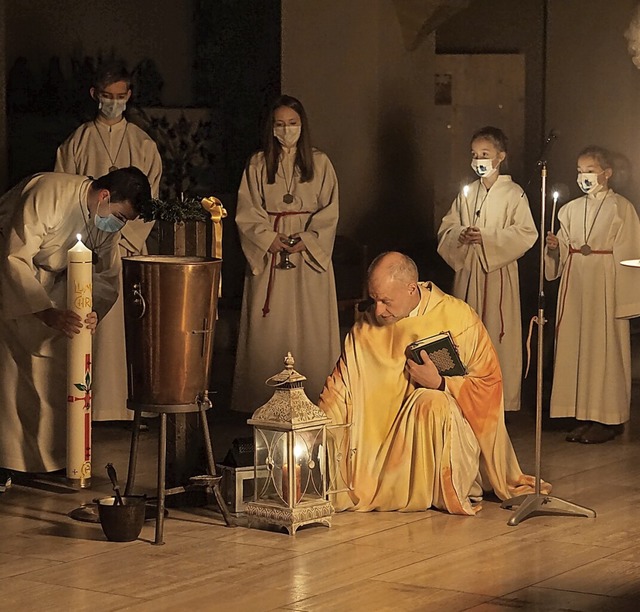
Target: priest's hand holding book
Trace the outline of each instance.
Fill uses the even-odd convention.
[[[445,376],[463,376],[467,373],[466,368],[461,359],[450,331],[444,331],[437,334],[417,340],[408,345],[406,351],[407,359],[405,370],[416,383],[423,387],[444,391],[446,387]]]
[[[422,365],[412,359],[408,358],[405,365],[405,370],[409,376],[417,386],[431,389],[444,390],[445,386],[445,381],[443,376],[439,373],[438,369],[434,363],[430,358],[426,350],[422,350],[419,354],[422,361]]]

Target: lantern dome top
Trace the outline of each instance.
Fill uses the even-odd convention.
[[[289,351],[284,359],[286,368],[266,381],[267,385],[275,388],[274,394],[268,402],[257,409],[247,422],[251,425],[258,426],[275,427],[279,429],[294,429],[302,427],[317,426],[330,422],[329,417],[305,395],[303,384],[307,378],[296,371],[293,367],[295,360]]]
[[[267,379],[266,384],[272,387],[279,387],[290,388],[303,387],[302,382],[306,380],[306,377],[298,372],[293,368],[295,361],[290,352],[288,352],[284,359],[285,367],[281,372]]]

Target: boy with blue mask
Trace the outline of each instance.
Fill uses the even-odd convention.
[[[601,147],[589,146],[578,155],[577,183],[584,194],[562,206],[558,214],[559,228],[557,234],[546,233],[545,275],[548,280],[560,279],[556,320],[556,346],[550,417],[574,417],[578,425],[566,435],[566,441],[588,444],[603,443],[611,440],[621,433],[630,414],[631,364],[629,319],[640,316],[640,287],[637,270],[623,266],[620,262],[640,255],[640,222],[634,207],[627,199],[612,190],[609,182],[614,173],[609,153]]]
[[[98,203],[98,207],[94,216],[94,224],[99,230],[110,233],[121,231],[124,226],[125,226],[127,219],[117,215],[111,212],[111,204],[110,199],[106,202],[109,209],[109,214],[106,216],[100,216],[99,212],[100,210],[100,202]]]
[[[66,465],[66,340],[85,326],[93,330],[113,305],[118,295],[121,263],[118,248],[119,232],[103,232],[96,227],[94,218],[107,212],[123,223],[136,218],[151,195],[148,179],[139,169],[131,167],[117,170],[97,179],[60,173],[41,173],[25,179],[0,199],[0,364],[0,462],[0,468],[28,472],[52,472]],[[67,252],[76,243],[78,234],[95,255],[92,283],[94,311],[83,321],[66,307],[66,282]]]

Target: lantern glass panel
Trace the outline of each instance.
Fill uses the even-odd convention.
[[[294,432],[294,452],[296,463],[299,467],[300,485],[300,501],[311,501],[325,498],[325,487],[323,475],[325,468],[324,454],[326,447],[324,436],[324,428],[314,429]]]
[[[287,462],[287,452],[288,432],[254,427],[255,443],[255,461],[257,485],[255,489],[254,501],[267,501],[279,504],[286,504],[283,494],[283,467]],[[265,475],[259,478],[258,474]]]

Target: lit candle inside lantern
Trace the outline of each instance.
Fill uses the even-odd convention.
[[[553,203],[551,221],[551,232],[553,235],[554,231],[554,225],[555,221],[556,211],[557,202],[559,197],[559,193],[555,190],[552,195],[553,195]]]
[[[290,501],[289,490],[289,472],[288,465],[284,464],[282,467],[282,482],[283,498],[285,502],[289,504],[298,503],[301,499],[302,495],[301,488],[301,466],[298,462],[298,460],[303,453],[301,449],[297,445],[294,447],[295,465],[295,469],[293,474],[295,490],[295,499]]]
[[[91,331],[85,326],[84,321],[88,314],[92,312],[92,251],[85,246],[78,233],[76,245],[69,250],[67,256],[67,309],[79,315],[83,326],[79,333],[68,340],[67,363],[67,461],[66,466],[67,478],[75,488],[85,488],[90,486],[91,472],[91,422],[92,338]]]

